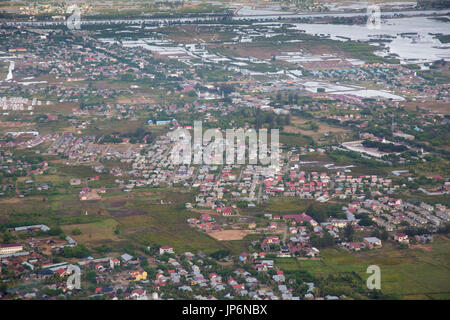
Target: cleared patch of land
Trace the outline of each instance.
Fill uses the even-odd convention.
[[[250,232],[247,230],[222,230],[220,231],[214,231],[208,234],[212,237],[220,241],[241,240]]]
[[[312,120],[303,119],[298,117],[292,117],[291,121],[291,125],[284,127],[284,131],[290,133],[300,134],[309,136],[317,141],[325,135],[329,135],[330,133],[336,136],[339,135],[349,134],[351,132],[348,130],[343,128],[331,126],[327,124],[320,122]]]
[[[450,105],[448,102],[434,101],[428,101],[424,103],[411,101],[412,102],[403,102],[401,105],[405,108],[411,110],[415,110],[418,108],[422,108],[433,111],[439,113],[450,114]]]

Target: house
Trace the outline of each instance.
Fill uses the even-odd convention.
[[[305,213],[301,213],[303,214],[299,214],[285,215],[282,217],[285,219],[290,219],[298,223],[302,223],[305,222],[310,224],[314,227],[318,225],[318,223],[310,216]]]
[[[145,300],[147,299],[146,290],[142,289],[136,289],[132,291],[130,297],[131,299],[140,300]]]
[[[193,291],[191,287],[186,285],[182,286],[181,286],[177,289],[184,291]]]
[[[145,271],[141,271],[137,270],[135,271],[131,271],[130,274],[134,279],[136,281],[146,280],[147,278],[147,272]]]
[[[375,237],[368,237],[363,239],[364,241],[364,243],[369,249],[378,248],[382,247],[382,243],[381,240]]]
[[[160,246],[159,252],[160,250],[160,255],[165,254],[163,253],[168,253],[173,254],[174,252],[172,247],[168,246],[162,246],[161,248]]]
[[[222,211],[222,215],[224,216],[228,216],[232,215],[233,211],[232,212],[232,207],[225,207],[220,211]]]
[[[245,288],[244,284],[236,284],[232,285],[232,286],[234,290],[239,291],[244,290]]]
[[[409,244],[409,240],[408,235],[407,235],[403,233],[396,233],[394,236],[394,240],[400,243],[405,244]]]
[[[306,256],[310,257],[314,257],[313,258],[319,255],[320,253],[321,252],[317,249],[313,247],[314,248],[307,248],[305,251]]]
[[[57,273],[60,277],[64,277],[68,275],[68,273],[66,269],[60,268],[56,270],[55,269],[55,273]]]
[[[282,274],[275,274],[277,275],[273,275],[272,278],[275,282],[284,282],[285,280],[285,276]]]
[[[106,268],[101,264],[97,264],[95,267],[96,271],[102,272],[106,270]]]
[[[127,263],[133,259],[133,256],[130,255],[125,253],[125,255],[124,253],[121,257],[124,262]]]
[[[426,235],[416,235],[415,238],[416,241],[422,243],[432,242],[433,240],[433,236],[429,234],[424,234]]]
[[[114,288],[112,287],[98,287],[98,289],[97,287],[95,291],[96,293],[97,294],[109,294],[114,293]]]
[[[248,254],[249,253],[244,252],[240,254],[239,259],[241,262],[245,262],[247,260]]]
[[[54,273],[51,269],[45,269],[37,271],[37,274],[36,272],[37,277],[42,279],[52,277]]]
[[[120,266],[120,260],[113,258],[115,259],[110,259],[110,266],[112,270],[115,266]]]
[[[12,254],[18,252],[23,251],[23,247],[21,244],[13,243],[11,244],[1,244],[0,247],[0,254]]]
[[[279,244],[280,241],[278,236],[268,236],[265,240],[267,243],[272,244]]]
[[[360,251],[363,247],[364,249],[364,244],[362,243],[355,243],[353,242],[348,244],[348,248],[352,251]]]
[[[70,185],[74,186],[79,185],[81,184],[81,180],[76,178],[74,178],[70,180]]]
[[[209,222],[213,220],[209,214],[205,213],[201,215],[200,219],[206,222]]]

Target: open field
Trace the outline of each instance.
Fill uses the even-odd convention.
[[[170,245],[180,252],[187,251],[203,251],[207,253],[222,249],[230,249],[235,255],[246,249],[247,241],[243,239],[247,233],[238,231],[239,236],[227,236],[223,241],[219,241],[187,225],[186,219],[196,215],[191,212],[179,208],[181,202],[185,202],[191,194],[181,192],[174,196],[169,197],[168,193],[162,189],[150,195],[142,195],[135,193],[128,195],[105,197],[101,200],[89,201],[80,201],[76,194],[57,195],[51,196],[44,201],[42,197],[10,198],[0,200],[0,219],[11,223],[26,224],[44,223],[51,226],[60,225],[66,234],[72,236],[72,229],[81,229],[81,235],[73,235],[74,239],[89,246],[107,244],[111,241],[123,243]],[[162,205],[157,203],[162,199],[170,200],[173,205]],[[116,227],[121,231],[115,234]],[[87,210],[88,215],[84,215]]]
[[[283,51],[287,51],[298,52],[300,48],[299,44],[295,43],[285,43],[281,44],[282,48],[278,46],[266,46],[262,43],[245,43],[243,44],[236,44],[216,47],[217,52],[233,57],[255,57],[259,59],[267,60],[272,58],[272,56],[281,54]],[[215,47],[212,44],[211,48]]]
[[[101,241],[116,241],[120,239],[113,233],[115,229],[118,224],[116,220],[112,219],[106,219],[101,221],[92,223],[82,224],[66,225],[61,227],[65,234],[70,236],[78,242],[89,244],[95,244]],[[77,229],[81,230],[81,235],[72,235],[72,230]]]
[[[239,253],[246,248],[246,241],[235,241],[231,242],[223,241],[218,241],[201,232],[194,229],[187,224],[186,219],[192,216],[190,212],[167,206],[153,206],[146,215],[133,216],[118,218],[119,227],[123,235],[129,239],[144,244],[150,243],[160,245],[169,245],[173,247],[176,252],[191,251],[201,251],[209,253],[222,249],[228,249],[235,253]]]
[[[279,136],[279,140],[280,144],[286,145],[290,147],[294,146],[298,147],[310,144],[311,140],[311,138],[305,136],[300,134],[283,134],[283,132],[281,132]]]
[[[130,120],[120,120],[114,119],[116,120],[107,120],[109,121],[103,120],[97,121],[94,126],[85,131],[85,134],[100,135],[105,135],[115,133],[123,134],[135,131],[139,127],[146,127],[146,121],[144,120],[128,121]]]
[[[324,123],[312,120],[303,119],[298,117],[291,117],[291,125],[284,127],[284,131],[289,133],[293,133],[305,135],[309,136],[316,141],[324,137],[324,134],[328,134],[332,133],[336,136],[338,135],[340,136],[346,134],[350,134],[350,131],[346,129],[329,125]],[[318,127],[312,128],[311,121]]]
[[[269,203],[266,209],[269,212],[291,213],[296,212],[300,213],[304,211],[313,201],[309,200],[297,199],[286,199],[280,198],[282,199],[275,199]]]
[[[4,134],[9,131],[13,131],[20,130],[29,129],[33,127],[34,125],[35,124],[31,122],[11,121],[1,121],[0,119],[0,133]]]
[[[192,212],[193,212],[197,213],[201,215],[202,214],[207,214],[211,215],[220,216],[220,215],[221,214],[216,211],[208,209],[202,209],[194,208],[189,210]]]
[[[450,265],[450,239],[446,237],[436,237],[433,243],[427,246],[426,251],[422,248],[416,248],[401,250],[390,244],[384,244],[384,248],[352,253],[339,249],[327,249],[320,252],[323,259],[318,261],[306,260],[297,260],[290,258],[277,259],[277,265],[287,271],[304,270],[316,276],[323,276],[337,272],[357,272],[364,280],[369,276],[366,272],[368,265],[378,265],[381,270],[381,290],[387,294],[395,294],[405,299],[450,299],[450,275],[449,271]]]
[[[0,218],[6,219],[10,216],[15,214],[28,213],[35,213],[36,216],[42,213],[42,214],[48,212],[49,208],[49,202],[43,201],[43,197],[39,196],[30,196],[32,197],[20,198],[14,198],[0,199]]]
[[[220,231],[215,231],[207,234],[209,234],[209,235],[217,240],[222,241],[238,240],[242,240],[249,232],[248,230],[222,230]]]
[[[71,115],[73,113],[73,109],[79,109],[79,103],[73,102],[65,102],[63,103],[57,103],[49,105],[45,105],[39,106],[39,111],[43,113],[47,112],[53,114]]]
[[[163,33],[167,34],[168,38],[176,42],[182,43],[186,43],[190,44],[194,42],[196,43],[213,42],[218,42],[229,41],[236,35],[231,32],[223,32],[219,33],[209,27],[184,25],[177,27],[166,27],[158,30]]]
[[[445,102],[435,101],[427,101],[426,103],[418,102],[410,101],[412,102],[403,102],[401,105],[405,108],[411,110],[415,110],[418,108],[422,108],[433,111],[434,112],[446,114],[450,114],[450,107],[449,103]]]

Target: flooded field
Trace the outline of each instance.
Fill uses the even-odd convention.
[[[385,55],[389,53],[396,54],[404,61],[415,62],[424,62],[442,59],[446,60],[450,59],[450,50],[449,46],[440,42],[435,36],[439,34],[448,35],[450,30],[448,22],[443,21],[428,17],[410,17],[404,18],[382,20],[380,29],[370,29],[363,25],[319,24],[295,24],[295,28],[303,31],[309,34],[329,36],[333,40],[345,41],[348,39],[359,41],[373,41],[374,46],[384,42],[389,52],[383,48],[377,53],[381,56]]]

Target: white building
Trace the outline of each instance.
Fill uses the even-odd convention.
[[[22,251],[23,250],[23,246],[19,244],[1,244],[0,247],[0,254],[10,254]]]

